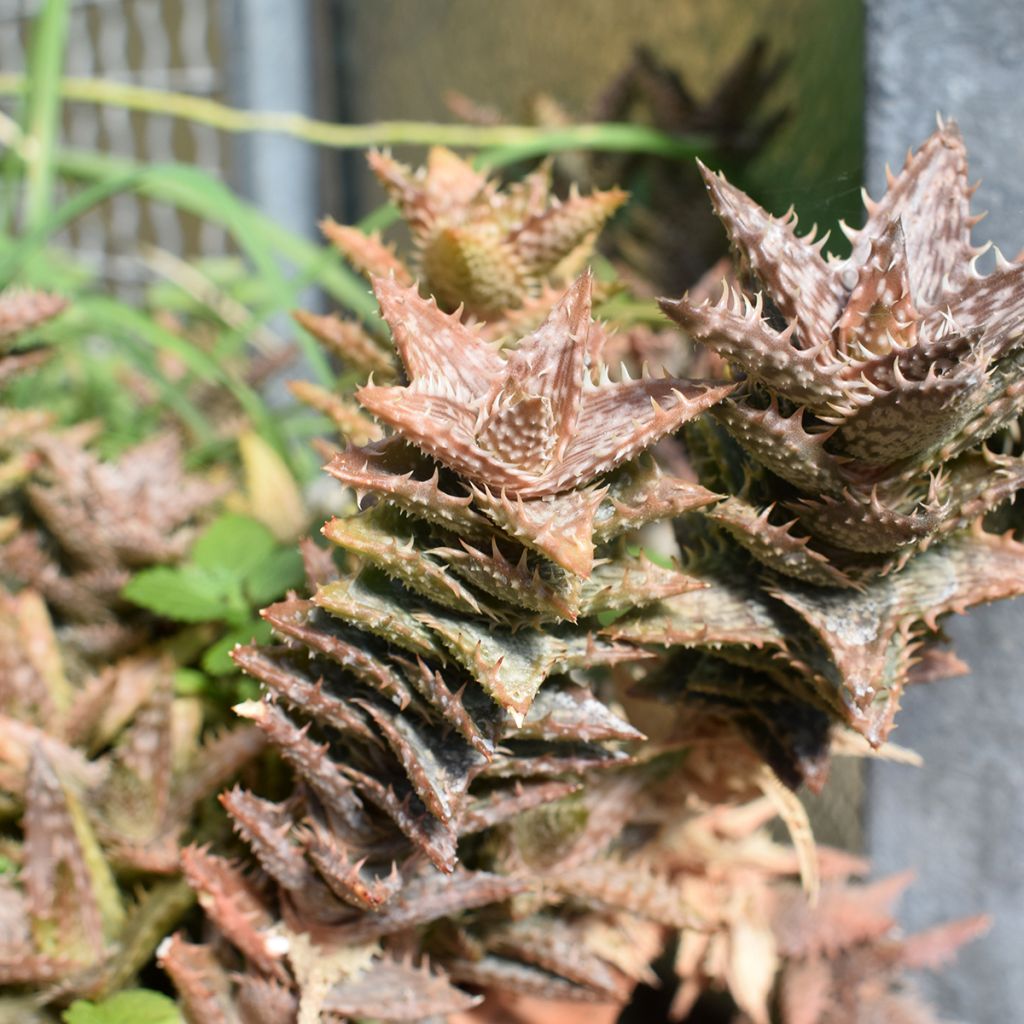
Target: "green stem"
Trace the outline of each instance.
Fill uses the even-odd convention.
[[[232,133],[266,132],[288,135],[326,148],[361,149],[376,146],[416,145],[493,150],[480,159],[492,167],[539,155],[569,150],[586,150],[642,152],[673,159],[688,159],[711,148],[710,139],[698,135],[675,136],[645,125],[618,123],[581,124],[554,128],[514,125],[481,125],[401,121],[384,121],[361,125],[333,124],[293,113],[239,110],[202,97],[93,78],[65,77],[58,85],[63,100],[115,106],[140,112],[172,116]],[[26,78],[15,74],[0,74],[0,95],[18,95],[26,89]]]

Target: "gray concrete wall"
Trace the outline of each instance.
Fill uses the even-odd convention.
[[[904,899],[902,919],[909,930],[945,919],[987,911],[997,919],[992,933],[963,951],[956,965],[921,982],[943,1016],[981,1024],[1003,1024],[1024,1019],[1024,603],[1012,602],[977,611],[949,624],[956,651],[972,665],[972,675],[908,693],[894,739],[919,751],[926,760],[922,769],[873,764],[868,779],[867,821],[868,851],[880,873],[916,867],[919,881]],[[969,149],[973,175],[983,179],[974,204],[990,214],[975,230],[975,242],[991,239],[1010,256],[1024,248],[1024,5],[1017,0],[869,0],[867,31],[867,179],[873,196],[884,189],[883,163],[901,164],[907,145],[920,143],[934,126],[936,112],[958,119]]]

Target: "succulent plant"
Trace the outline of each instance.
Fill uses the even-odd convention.
[[[416,257],[407,265],[376,237],[326,220],[323,226],[328,237],[360,271],[377,276],[393,276],[398,284],[409,285],[415,278],[446,312],[461,307],[465,314],[488,322],[539,299],[550,305],[551,293],[546,288],[566,284],[586,265],[601,227],[626,199],[626,193],[614,188],[584,196],[574,192],[563,201],[552,195],[550,168],[546,165],[502,189],[481,172],[449,150],[437,146],[430,151],[426,166],[415,172],[385,153],[371,152],[369,165],[399,210],[412,235]]]
[[[614,542],[617,535],[708,501],[707,491],[641,460],[641,452],[717,401],[732,388],[665,378],[611,381],[600,359],[604,330],[590,319],[590,275],[581,276],[542,324],[507,355],[393,277],[374,283],[409,384],[365,385],[359,403],[393,430],[386,439],[335,455],[327,470],[373,506],[325,525],[324,534],[345,556],[340,573],[322,551],[306,546],[313,600],[289,599],[263,613],[285,643],[273,648],[240,648],[235,659],[266,689],[266,699],[239,708],[276,746],[302,782],[289,802],[273,804],[240,790],[223,801],[277,892],[249,887],[252,913],[236,914],[240,873],[207,851],[194,851],[191,876],[210,915],[263,982],[283,983],[305,1021],[322,1012],[394,1018],[405,1004],[359,1003],[379,991],[373,972],[405,973],[409,1018],[473,1005],[453,983],[623,1001],[647,963],[625,967],[572,949],[592,923],[646,929],[647,945],[688,916],[655,866],[637,863],[638,886],[616,881],[624,862],[608,849],[648,768],[622,775],[642,734],[624,719],[600,667],[638,656],[634,648],[600,640],[598,615],[700,585],[676,569],[655,564]],[[214,1007],[189,993],[230,991],[226,980],[200,985],[192,967],[211,958],[179,943],[164,958],[195,1019],[216,1020]],[[349,962],[371,972],[321,990],[304,982],[310,956],[322,963]],[[399,933],[427,929],[409,951],[433,955],[434,974],[402,965]],[[249,922],[267,921],[260,953]],[[585,772],[596,777],[579,799],[572,796]],[[586,665],[602,696],[572,670]],[[571,892],[579,912],[562,913]],[[319,936],[315,951],[301,937]]]
[[[1018,368],[1024,331],[1024,265],[999,259],[995,271],[983,276],[975,269],[965,152],[955,125],[943,125],[895,176],[859,231],[848,230],[854,250],[849,258],[823,257],[823,242],[797,236],[793,215],[774,219],[718,175],[704,171],[711,196],[747,271],[764,290],[753,297],[727,289],[719,302],[662,301],[666,313],[736,369],[738,389],[687,437],[702,483],[725,498],[707,507],[705,522],[678,525],[681,546],[707,543],[717,568],[710,589],[675,598],[615,623],[608,635],[620,640],[661,642],[696,649],[727,645],[696,672],[709,698],[744,715],[776,719],[773,745],[795,725],[769,709],[786,694],[809,706],[801,739],[805,764],[790,774],[807,774],[815,748],[821,753],[828,719],[838,716],[877,745],[888,735],[909,672],[921,647],[936,640],[939,616],[1024,590],[1024,550],[1012,537],[987,534],[982,527],[985,514],[1014,495],[1022,481],[1020,458],[988,449],[984,441],[1018,417],[1023,389]]]
[[[718,227],[708,208],[697,168],[647,153],[566,153],[554,158],[556,188],[560,191],[573,181],[583,188],[624,187],[636,197],[602,234],[599,249],[627,273],[632,288],[646,295],[693,286],[725,252]],[[761,152],[787,118],[787,112],[772,101],[772,92],[787,62],[770,57],[765,39],[756,39],[700,100],[679,71],[663,63],[652,49],[640,45],[587,109],[578,113],[583,120],[595,122],[645,122],[672,136],[698,135],[708,140],[708,147],[739,169]],[[529,121],[552,128],[574,122],[575,116],[550,95],[541,94],[530,101]],[[494,124],[504,120],[500,111],[479,105],[458,93],[448,95],[449,105],[457,116],[479,123]]]
[[[6,526],[0,544],[0,803],[3,813],[0,883],[0,1018],[47,1019],[43,1006],[77,995],[101,996],[122,986],[149,960],[156,945],[195,900],[180,876],[179,846],[195,832],[197,807],[226,783],[264,745],[259,732],[245,726],[210,735],[198,699],[175,696],[173,654],[139,612],[133,614],[119,592],[134,568],[177,559],[189,545],[195,523],[223,488],[184,473],[176,439],[160,436],[110,463],[99,460],[85,445],[90,432],[79,427],[58,430],[44,413],[0,408],[4,450],[18,469],[2,499]],[[59,302],[36,300],[28,305],[55,313]]]
[[[382,278],[408,289],[415,279],[421,296],[433,298],[440,310],[475,328],[481,340],[513,346],[517,340],[537,328],[592,255],[597,234],[626,199],[626,193],[614,187],[582,196],[574,187],[563,201],[552,192],[552,166],[546,163],[521,179],[502,186],[447,149],[431,148],[426,165],[414,171],[385,154],[370,152],[368,162],[394,202],[413,241],[413,256],[404,260],[379,235],[324,219],[320,226],[331,243],[368,279]],[[336,315],[296,311],[295,318],[344,367],[341,387],[335,391],[305,380],[291,382],[291,391],[304,403],[329,417],[345,439],[359,446],[382,436],[380,425],[345,394],[355,378],[371,373],[378,382],[393,380],[402,375],[393,343],[377,322],[362,323]],[[666,322],[655,327],[642,322],[625,323],[602,336],[605,362],[638,375],[648,366],[679,376],[692,356],[689,346],[680,344],[680,332]],[[614,298],[620,287],[616,282],[590,280],[595,305]]]
[[[896,430],[911,451],[881,460],[850,440],[867,421],[886,439],[893,401],[978,362],[1009,374],[1014,327],[1002,313],[982,322],[966,349],[921,329],[912,343],[885,341],[908,315],[906,303],[880,332],[886,264],[870,244],[833,263],[715,179],[740,229],[754,222],[751,264],[774,288],[770,313],[797,325],[777,333],[753,301],[743,309],[672,302],[667,311],[746,375],[730,383],[609,376],[602,359],[609,331],[591,320],[591,277],[579,276],[540,324],[504,348],[390,268],[373,282],[400,364],[385,383],[367,382],[337,420],[360,416],[383,436],[333,455],[327,472],[355,492],[361,512],[329,521],[323,531],[334,551],[304,544],[310,599],[293,596],[263,612],[281,642],[236,649],[236,662],[263,686],[263,699],[238,706],[292,767],[298,785],[277,802],[240,788],[221,798],[256,863],[255,873],[201,846],[185,851],[185,871],[221,940],[174,937],[161,953],[192,1021],[458,1018],[487,995],[479,1020],[524,998],[622,1006],[666,942],[676,943],[680,1011],[707,987],[726,986],[749,1021],[847,1021],[860,1012],[917,1012],[895,992],[898,967],[977,932],[980,921],[950,926],[937,943],[894,940],[883,911],[836,925],[832,912],[876,891],[843,897],[840,882],[864,867],[813,845],[804,809],[788,786],[823,783],[830,751],[862,752],[883,743],[902,685],[953,664],[934,645],[939,614],[1022,590],[1022,546],[980,528],[988,498],[891,551],[867,552],[816,534],[810,506],[829,497],[853,501],[865,480],[877,485],[875,537],[899,475],[950,439]],[[860,238],[892,234],[879,209],[910,222],[956,206],[933,197],[960,142],[945,127],[893,184]],[[982,430],[964,447],[946,455],[929,503],[966,478],[960,458],[981,454]],[[930,267],[955,233],[905,227],[908,253]],[[836,378],[843,361],[888,368],[892,403],[871,411],[885,374]],[[821,915],[802,910],[788,888],[794,874],[821,897]],[[793,846],[774,844],[763,826],[775,814],[789,825]],[[674,524],[676,563],[645,552],[666,539],[663,522]],[[1007,303],[1020,284],[1012,266],[989,284]],[[812,343],[802,332],[823,324],[826,297],[840,324]],[[798,525],[778,524],[762,504],[794,506]],[[816,986],[803,1019],[795,1001],[803,983]],[[950,266],[950,281],[988,291]],[[683,428],[689,455],[671,437]]]

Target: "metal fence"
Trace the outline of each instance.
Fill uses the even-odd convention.
[[[225,96],[226,82],[222,28],[222,0],[73,0],[65,73],[174,90],[219,99]],[[75,256],[121,293],[136,291],[147,278],[146,245],[186,258],[226,253],[230,240],[220,225],[200,221],[169,206],[125,193],[78,219],[61,240]],[[146,162],[177,160],[221,174],[230,166],[231,146],[219,131],[158,114],[141,114],[114,107],[80,103],[65,104],[63,134],[65,145],[110,153]],[[22,72],[25,68],[30,22],[42,6],[42,0],[0,0],[0,66],[7,72]]]

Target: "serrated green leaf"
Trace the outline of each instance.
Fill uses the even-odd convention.
[[[142,989],[124,991],[95,1004],[84,1000],[76,1000],[62,1015],[63,1024],[183,1024],[183,1019],[175,1002],[163,994]]]
[[[201,666],[204,671],[212,675],[223,675],[237,672],[237,667],[230,657],[230,653],[237,644],[262,643],[270,642],[271,630],[268,624],[253,618],[250,622],[236,629],[232,629],[205,651],[201,660]]]
[[[225,572],[240,581],[261,564],[273,551],[276,545],[275,539],[269,529],[261,523],[247,516],[228,514],[220,517],[210,524],[197,540],[191,552],[191,558],[195,565],[204,569]]]
[[[283,597],[289,589],[299,587],[304,581],[304,569],[302,559],[298,550],[292,547],[284,547],[274,551],[249,573],[243,581],[246,594],[255,606],[261,607]]]
[[[128,600],[157,614],[183,622],[198,622],[222,619],[230,615],[231,610],[227,603],[229,590],[224,579],[197,566],[185,565],[174,568],[160,566],[142,571],[130,580],[122,590],[122,595]]]

